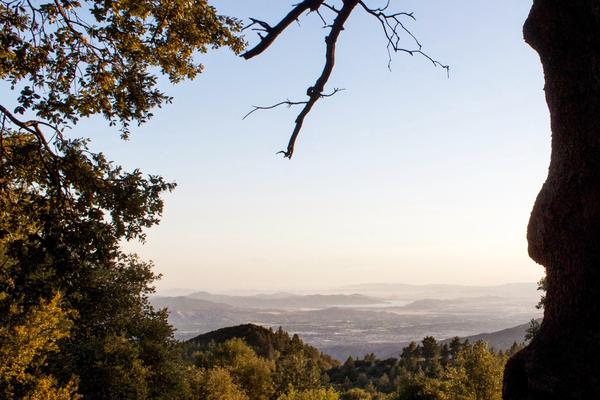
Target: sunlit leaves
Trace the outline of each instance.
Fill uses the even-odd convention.
[[[237,19],[221,15],[204,0],[132,0],[110,1],[91,0],[82,2],[63,0],[39,4],[26,1],[11,1],[1,0],[0,5],[0,78],[15,86],[23,85],[16,112],[34,111],[40,119],[57,126],[76,123],[80,117],[101,114],[113,124],[118,124],[126,136],[130,122],[143,123],[151,117],[151,110],[171,99],[157,87],[157,72],[166,74],[172,83],[193,78],[204,69],[197,56],[211,48],[227,47],[238,54],[246,44],[237,34],[242,26]]]
[[[63,385],[59,384],[53,376],[43,372],[43,368],[46,364],[48,354],[59,352],[59,342],[69,336],[72,325],[70,312],[65,311],[62,296],[58,293],[48,300],[42,300],[37,304],[28,308],[10,298],[9,293],[0,289],[0,307],[2,311],[0,321],[0,397],[5,398],[45,399],[52,400],[80,398],[75,394],[77,387],[76,380],[72,379]],[[0,288],[5,287],[7,283],[0,279]],[[6,256],[0,256],[4,261]]]
[[[66,139],[64,129],[75,126],[82,117],[101,115],[127,135],[131,123],[142,124],[152,116],[152,109],[171,100],[158,86],[160,74],[166,74],[172,83],[194,77],[204,68],[197,57],[211,48],[227,47],[237,54],[245,44],[238,34],[241,27],[238,20],[220,15],[204,0],[57,0],[41,2],[0,0],[0,79],[11,85],[14,97],[12,109],[0,103],[0,397],[53,400],[77,398],[77,391],[89,399],[160,399],[189,398],[190,390],[182,365],[178,361],[166,310],[154,310],[147,299],[156,278],[151,265],[121,251],[121,240],[145,240],[145,230],[159,222],[163,207],[162,195],[176,186],[155,175],[145,175],[140,170],[127,171],[109,161],[103,154],[91,152],[85,139]]]
[[[466,346],[459,352],[455,361],[436,379],[424,378],[424,393],[440,400],[501,400],[502,383],[504,368],[508,355],[499,355],[490,350],[485,342],[480,341],[471,346]]]

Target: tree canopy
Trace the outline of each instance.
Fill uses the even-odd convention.
[[[192,394],[186,368],[181,364],[165,310],[154,310],[147,300],[156,276],[151,264],[121,250],[121,240],[145,240],[145,230],[159,222],[163,206],[162,194],[176,187],[159,176],[143,174],[140,170],[127,171],[109,161],[104,154],[90,152],[87,140],[75,129],[80,118],[101,115],[126,138],[131,123],[144,124],[152,115],[152,110],[171,100],[159,87],[159,75],[166,75],[172,83],[195,77],[203,68],[197,56],[212,48],[227,47],[236,53],[244,48],[239,20],[218,14],[206,1],[77,1],[61,0],[41,2],[1,0],[0,5],[0,79],[15,93],[11,103],[0,104],[0,358],[1,362],[0,397],[61,399],[83,397],[93,399],[187,398]]]
[[[205,0],[80,1],[58,0],[48,2],[10,1],[2,0],[0,4],[0,44],[0,79],[10,83],[12,89],[20,91],[13,111],[6,105],[2,105],[1,111],[10,123],[44,141],[39,132],[49,128],[51,134],[61,135],[66,124],[75,125],[80,118],[97,114],[104,116],[113,125],[118,124],[123,134],[127,134],[130,123],[142,123],[152,116],[152,109],[171,100],[158,86],[158,73],[167,75],[171,83],[193,78],[204,69],[195,56],[210,49],[225,46],[237,53],[243,49],[244,41],[235,34],[241,30],[241,23],[237,19],[221,15]],[[34,115],[35,119],[19,119],[19,114]]]

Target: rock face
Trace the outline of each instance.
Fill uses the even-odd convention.
[[[511,359],[506,367],[503,396],[505,400],[542,399],[600,399],[600,0],[535,0],[524,28],[525,39],[539,54],[545,74],[545,93],[551,117],[552,139],[552,153],[548,176],[538,196],[531,215],[527,234],[530,257],[545,267],[547,289],[544,320],[539,333],[530,345]]]

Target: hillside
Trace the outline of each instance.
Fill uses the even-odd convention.
[[[453,398],[454,392],[444,392],[450,377],[457,376],[457,371],[472,375],[483,376],[486,381],[495,380],[495,384],[488,387],[496,393],[493,397],[490,392],[477,398],[499,398],[503,371],[506,358],[483,344],[463,340],[448,347],[441,342],[425,338],[401,349],[402,357],[378,358],[374,353],[358,357],[347,357],[343,363],[338,362],[309,345],[305,345],[297,334],[291,337],[280,328],[276,331],[252,324],[245,324],[221,329],[194,338],[184,343],[187,354],[186,359],[190,368],[200,368],[200,377],[209,377],[205,384],[210,390],[206,390],[197,398],[262,400],[269,399],[295,400],[308,399],[349,399],[361,400]],[[223,396],[222,393],[236,393],[237,384],[248,396]],[[414,396],[425,389],[429,397]],[[207,396],[214,389],[220,390],[219,395]],[[439,389],[443,391],[429,396],[430,391]],[[452,391],[456,385],[453,380]]]
[[[169,323],[173,325],[176,329],[176,337],[181,340],[195,336],[200,332],[207,332],[227,326],[232,326],[244,323],[257,317],[250,310],[238,308],[227,304],[210,302],[208,301],[181,296],[179,297],[152,297],[150,300],[153,306],[158,309],[167,308],[169,312]]]
[[[481,340],[487,342],[490,347],[499,350],[504,350],[509,349],[514,342],[518,343],[523,342],[530,323],[526,323],[513,327],[490,333],[483,333],[466,337],[463,339],[467,339],[472,343]]]
[[[298,343],[303,347],[305,355],[317,362],[321,368],[328,369],[338,364],[338,362],[328,355],[323,353],[316,348],[304,343],[297,335],[291,336],[280,328],[276,331],[252,324],[244,324],[220,329],[197,336],[185,342],[184,347],[187,354],[190,355],[197,351],[205,350],[213,343],[218,344],[234,338],[239,338],[244,340],[259,356],[271,359],[277,358],[279,354],[286,354],[291,348],[293,344]]]

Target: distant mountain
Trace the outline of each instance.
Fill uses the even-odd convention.
[[[508,299],[492,296],[484,296],[482,297],[474,297],[450,299],[423,299],[414,301],[402,307],[397,307],[397,309],[414,310],[424,311],[429,310],[437,310],[447,308],[450,306],[458,306],[467,305],[471,306],[475,303],[492,303],[500,301],[505,301]]]
[[[153,305],[158,308],[168,308],[173,311],[179,312],[200,311],[210,310],[212,312],[217,312],[225,310],[232,310],[236,308],[228,304],[193,298],[187,296],[165,297],[158,296],[150,298]]]
[[[472,343],[481,340],[487,342],[489,346],[497,350],[506,350],[510,348],[514,342],[520,343],[524,342],[526,333],[530,323],[526,323],[514,327],[490,333],[483,333],[466,337],[462,339],[467,339]],[[541,322],[541,319],[537,320]]]
[[[442,284],[414,285],[398,283],[380,283],[349,285],[337,289],[338,292],[346,293],[350,292],[379,297],[398,299],[415,300],[431,298],[444,299],[464,297],[499,296],[507,298],[539,298],[539,293],[537,290],[537,283],[531,282],[524,283],[516,283],[488,286],[474,286]]]
[[[173,288],[169,289],[157,289],[156,293],[151,294],[151,297],[169,297],[186,296],[196,291],[196,289],[184,288]]]
[[[221,328],[225,326],[237,325],[258,318],[251,310],[239,308],[226,304],[179,296],[181,297],[151,297],[150,300],[153,306],[159,309],[166,308],[169,310],[169,321],[176,329],[175,335],[179,339],[186,339],[196,335],[200,332],[205,332]]]
[[[262,294],[250,296],[235,296],[215,294],[202,291],[193,293],[187,296],[193,299],[197,299],[226,304],[238,307],[264,309],[307,309],[322,308],[336,306],[354,306],[380,304],[385,303],[385,300],[358,294],[324,295],[298,295],[283,293],[269,294]]]
[[[274,293],[260,293],[253,295],[253,296],[257,298],[272,299],[281,299],[293,297],[297,297],[298,295],[287,292],[276,292]]]
[[[305,354],[326,370],[338,364],[336,360],[312,346],[305,344],[296,334],[292,337],[280,328],[275,331],[273,329],[251,324],[243,324],[237,326],[227,327],[203,334],[190,339],[184,343],[184,347],[187,354],[190,355],[197,351],[207,350],[211,343],[219,344],[234,338],[238,338],[244,340],[259,356],[274,360],[279,354],[285,354],[291,350],[293,341],[297,341],[301,344]]]
[[[414,313],[423,313],[427,312],[440,313],[452,313],[456,314],[465,313],[475,313],[479,311],[483,311],[488,314],[500,313],[509,308],[514,312],[520,311],[525,314],[530,314],[539,300],[537,297],[521,298],[493,296],[479,296],[477,297],[466,297],[446,299],[425,299],[417,300],[403,306],[386,308],[389,310],[399,313],[409,312]]]

